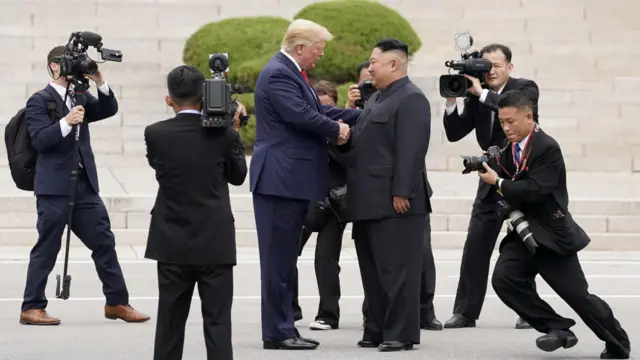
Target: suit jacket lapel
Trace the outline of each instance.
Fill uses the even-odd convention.
[[[276,58],[295,73],[297,74],[298,80],[302,82],[306,87],[311,94],[315,102],[317,109],[320,113],[324,114],[322,107],[319,102],[319,100],[315,92],[311,86],[302,75],[301,71],[297,69],[299,68],[289,58],[280,52],[276,53]]]

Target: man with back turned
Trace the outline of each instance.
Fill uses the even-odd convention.
[[[377,42],[370,59],[369,72],[378,91],[370,98],[352,131],[349,153],[347,204],[347,219],[353,222],[353,234],[365,295],[368,300],[368,313],[362,340],[357,343],[361,347],[377,347],[381,351],[396,351],[407,350],[420,343],[420,292],[421,268],[426,221],[431,209],[429,198],[432,191],[426,177],[425,160],[430,138],[430,105],[424,94],[407,78],[408,46],[397,39],[387,39]]]
[[[474,130],[478,143],[482,150],[486,150],[491,146],[501,146],[506,139],[497,118],[497,102],[501,93],[511,90],[522,90],[528,95],[534,105],[533,110],[534,121],[538,120],[537,104],[539,96],[538,86],[531,80],[509,77],[513,69],[511,49],[501,44],[491,44],[481,49],[480,53],[484,59],[490,61],[492,65],[491,71],[484,74],[484,85],[476,78],[467,75],[474,85],[468,90],[469,94],[465,99],[464,111],[460,112],[456,105],[456,98],[447,99],[444,120],[444,126],[447,138],[450,142],[458,142]],[[495,200],[489,196],[490,186],[480,181],[472,209],[470,222],[462,256],[459,281],[453,311],[454,315],[445,323],[444,328],[456,328],[475,327],[481,311],[486,293],[491,256],[502,226],[495,213]],[[531,328],[521,319],[517,319],[516,328],[521,329]]]
[[[577,254],[589,244],[590,238],[574,220],[569,210],[569,200],[566,181],[566,169],[560,146],[553,138],[541,130],[533,119],[533,103],[524,91],[511,91],[503,94],[499,101],[499,120],[509,141],[494,169],[485,163],[485,172],[479,172],[480,179],[492,188],[491,194],[505,202],[500,204],[508,219],[511,229],[500,244],[500,255],[496,263],[492,279],[493,288],[500,299],[536,330],[545,334],[537,339],[536,344],[539,349],[549,352],[574,346],[579,340],[570,329],[576,324],[574,320],[560,316],[539,296],[533,284],[534,277],[539,274],[558,295],[567,303],[606,346],[600,359],[628,359],[630,350],[629,338],[606,302],[588,291],[588,285]]]

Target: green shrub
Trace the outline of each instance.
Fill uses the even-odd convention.
[[[396,11],[380,3],[360,0],[352,1],[335,1],[314,3],[301,10],[294,18],[302,18],[316,22],[326,27],[334,35],[334,39],[326,44],[325,55],[309,73],[311,77],[331,81],[337,84],[355,80],[357,67],[369,58],[373,47],[378,40],[389,37],[396,38],[408,44],[410,55],[416,52],[421,46],[421,41],[409,23]]]
[[[183,54],[183,63],[197,67],[208,78],[210,72],[208,55],[212,53],[222,53],[227,52],[229,56],[229,71],[228,78],[231,83],[239,83],[248,91],[253,91],[257,75],[267,60],[263,62],[255,76],[247,76],[240,71],[244,63],[252,61],[261,55],[267,59],[280,49],[281,40],[291,21],[276,17],[261,16],[263,17],[254,17],[232,18],[210,23],[203,26],[188,38],[185,44]],[[241,81],[248,78],[250,81]]]

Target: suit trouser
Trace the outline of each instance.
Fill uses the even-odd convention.
[[[77,182],[75,205],[72,218],[71,229],[76,236],[89,248],[99,277],[103,285],[103,292],[106,298],[106,304],[114,306],[128,304],[129,296],[125,282],[115,249],[115,239],[110,227],[110,220],[105,206],[100,196],[93,191],[85,174],[81,173]],[[48,303],[45,294],[45,290],[48,278],[55,265],[61,246],[64,232],[68,219],[68,196],[39,195],[36,200],[37,212],[37,228],[39,236],[37,242],[31,251],[23,302],[22,310],[47,308]]]
[[[342,248],[342,243],[344,231],[346,224],[338,222],[337,218],[331,217],[328,223],[318,233],[315,250],[314,261],[315,272],[320,300],[317,313],[315,320],[322,320],[326,323],[335,327],[339,326],[340,313],[339,300],[341,296],[341,290],[339,276],[341,269],[339,265],[339,261]],[[297,269],[296,272],[296,285],[294,289],[293,309],[294,313],[294,319],[298,320],[302,319],[302,311],[299,305],[298,296],[299,283]],[[302,239],[300,247],[299,255],[301,255],[303,249],[312,233],[305,229],[302,234]]]
[[[431,230],[430,215],[426,215],[425,238],[423,249],[422,269],[421,274],[420,299],[420,323],[426,325],[436,318],[433,302],[435,294],[436,280],[436,272],[435,263],[431,243]],[[363,316],[366,318],[367,314],[367,298],[365,298],[362,305]]]
[[[363,340],[379,343],[387,341],[407,341],[416,344],[420,344],[420,293],[422,253],[424,241],[425,215],[417,215],[368,221],[357,221],[353,223],[354,240],[367,304],[368,315],[366,319]]]
[[[261,279],[261,302],[262,336],[263,341],[280,341],[296,337],[292,307],[294,286],[296,281],[296,267],[302,229],[304,218],[308,209],[309,201],[261,194],[253,192],[253,199],[260,257]]]
[[[597,296],[589,293],[587,281],[581,267],[577,254],[561,255],[541,246],[535,255],[531,254],[513,231],[507,237],[500,246],[501,251],[492,276],[492,285],[499,298],[537,331],[544,333],[552,331],[567,331],[576,324],[574,320],[560,316],[540,297],[533,286],[535,277],[538,273],[560,297],[574,310],[597,337],[606,343],[608,348],[612,346],[629,350],[629,339],[607,303]]]
[[[233,360],[231,315],[233,298],[233,265],[214,265],[208,266],[173,264],[158,262],[157,268],[159,295],[154,351],[154,360],[181,360],[183,355],[186,322],[190,311],[191,302],[196,283],[198,288],[201,304],[205,342],[208,360]]]

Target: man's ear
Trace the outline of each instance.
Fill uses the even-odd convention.
[[[174,104],[172,98],[168,95],[165,96],[165,101],[168,106],[173,108]]]

